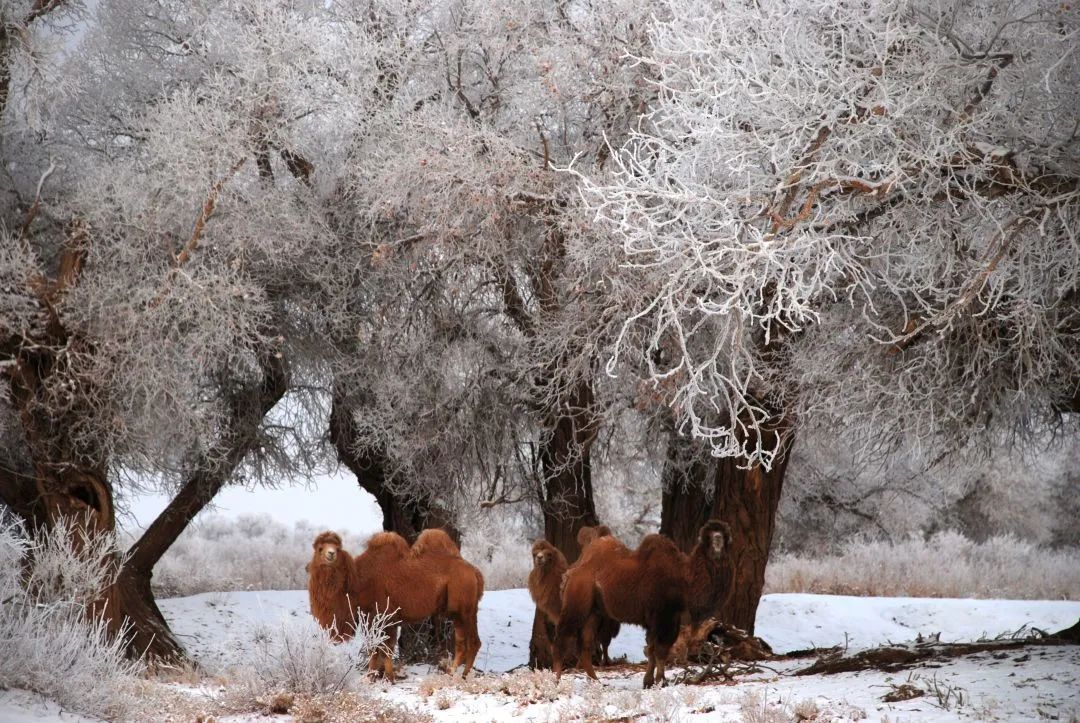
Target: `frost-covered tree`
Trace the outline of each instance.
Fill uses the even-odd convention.
[[[644,124],[613,156],[614,171],[606,180],[586,179],[585,200],[622,262],[609,270],[608,289],[626,289],[606,331],[614,338],[607,371],[640,380],[657,404],[674,410],[676,427],[703,448],[689,454],[700,489],[670,489],[667,504],[725,518],[736,529],[734,593],[724,617],[752,630],[790,443],[796,425],[815,425],[878,450],[908,443],[945,451],[992,430],[1042,428],[1062,411],[1077,409],[1080,256],[1075,234],[1080,214],[1080,60],[1076,53],[1080,21],[1068,4],[1036,2],[725,2],[669,0],[640,62],[655,71],[656,102]]]
[[[115,499],[137,480],[155,476],[176,495],[133,548],[110,592],[108,610],[115,624],[131,623],[133,650],[168,657],[180,652],[153,600],[149,583],[154,563],[219,489],[239,475],[270,483],[282,468],[310,469],[313,432],[306,403],[334,352],[327,339],[355,313],[348,305],[359,268],[350,240],[334,232],[325,203],[336,189],[332,173],[341,167],[341,131],[358,118],[376,72],[367,41],[318,4],[218,3],[156,3],[149,7],[117,0],[100,4],[83,29],[78,52],[64,55],[56,62],[45,115],[32,123],[8,110],[8,125],[18,140],[36,133],[34,150],[18,153],[20,163],[49,159],[28,208],[7,207],[8,233],[0,252],[4,315],[0,336],[7,387],[3,400],[4,464],[0,488],[5,503],[40,529],[54,525],[56,514],[91,510],[91,526],[104,533],[115,530]]]
[[[575,207],[577,180],[553,170],[577,157],[579,167],[598,170],[608,161],[604,137],[623,137],[650,93],[641,70],[625,58],[644,42],[647,6],[634,0],[556,3],[524,1],[498,4],[466,2],[437,5],[418,23],[388,77],[395,79],[364,133],[353,142],[355,176],[346,193],[365,212],[357,221],[366,224],[378,301],[356,349],[364,401],[364,437],[390,452],[398,484],[441,489],[471,484],[489,502],[535,498],[542,509],[546,537],[572,557],[577,555],[576,531],[595,520],[590,453],[604,414],[595,379],[595,353],[575,305],[580,283],[567,263],[571,247],[593,243]]]

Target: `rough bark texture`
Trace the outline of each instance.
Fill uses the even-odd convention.
[[[288,372],[281,358],[269,355],[262,364],[263,377],[261,381],[239,391],[230,398],[230,425],[216,445],[193,465],[194,471],[180,490],[131,548],[128,561],[121,570],[114,592],[115,607],[132,628],[131,649],[155,660],[171,661],[184,657],[183,649],[175,640],[156,604],[151,588],[152,569],[195,517],[228,482],[244,458],[258,443],[258,432],[264,417],[282,398],[288,389]]]
[[[400,495],[388,484],[390,461],[385,453],[359,444],[352,406],[342,392],[334,396],[329,425],[329,436],[336,449],[339,461],[355,475],[361,488],[374,497],[382,513],[384,530],[396,532],[412,543],[423,529],[436,527],[444,529],[457,544],[461,545],[461,535],[447,511],[431,500]],[[447,634],[447,622],[442,620],[403,626],[398,640],[402,658],[406,662],[428,662],[434,664],[451,652],[450,647],[451,636]]]
[[[697,457],[687,460],[686,441],[674,436],[670,446],[661,511],[661,533],[671,537],[684,552],[691,552],[701,523],[713,517],[731,525],[733,540],[725,564],[724,575],[729,581],[730,587],[714,614],[717,619],[753,634],[757,609],[763,589],[765,570],[775,528],[775,521],[788,460],[788,454],[782,454],[768,471],[759,466],[742,470],[734,459]],[[785,424],[777,430],[783,432],[785,449],[791,448],[788,428]]]
[[[566,556],[571,565],[581,554],[576,535],[582,527],[598,525],[591,478],[590,449],[596,430],[593,415],[593,393],[591,384],[583,380],[575,386],[560,414],[551,419],[550,434],[544,437],[539,457],[542,477],[542,509],[545,527],[545,539]],[[538,609],[535,614],[530,644],[529,666],[533,668],[550,668],[553,662],[549,653],[552,633]]]

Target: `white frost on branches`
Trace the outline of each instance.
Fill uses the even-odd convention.
[[[584,202],[626,255],[621,270],[642,292],[623,316],[607,370],[640,364],[644,378],[676,409],[685,430],[712,443],[714,453],[769,465],[775,450],[761,440],[779,410],[802,417],[863,422],[916,435],[985,428],[993,414],[1009,417],[1046,410],[1076,393],[1080,252],[1075,233],[1080,206],[1078,16],[1063,5],[1038,2],[874,3],[797,0],[770,3],[670,0],[652,35],[652,50],[636,60],[654,70],[657,101],[646,122],[615,155],[615,170],[606,180],[584,177]]]

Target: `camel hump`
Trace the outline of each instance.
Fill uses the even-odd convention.
[[[395,532],[383,532],[375,534],[371,537],[367,544],[367,551],[388,550],[401,557],[406,557],[410,555],[411,550],[406,540],[399,534]]]
[[[650,534],[643,538],[637,549],[636,554],[639,559],[643,562],[658,559],[669,558],[674,561],[678,560],[680,553],[676,545],[668,538],[658,534]]]
[[[575,564],[575,566],[582,566],[588,564],[592,561],[599,559],[603,559],[608,560],[626,555],[628,552],[627,548],[617,539],[611,536],[596,537],[583,551],[581,556]]]
[[[411,550],[414,557],[433,554],[460,557],[460,550],[449,535],[441,528],[430,528],[422,531],[412,546]]]
[[[589,544],[598,538],[608,536],[612,536],[612,531],[607,525],[599,525],[597,526],[584,526],[578,532],[576,538],[580,548],[584,549]]]

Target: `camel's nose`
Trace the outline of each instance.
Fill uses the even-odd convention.
[[[333,562],[336,557],[336,551],[332,550],[327,550],[324,556],[328,562]]]

